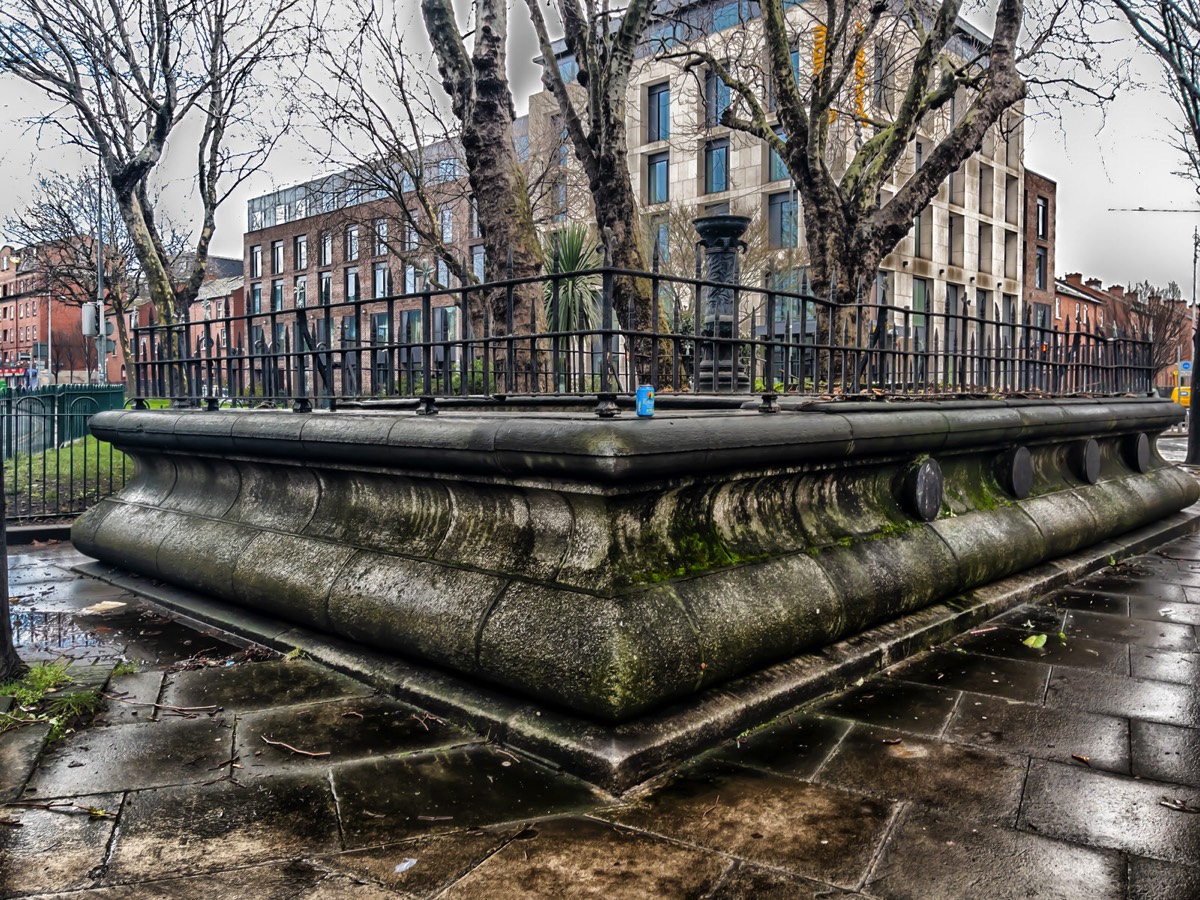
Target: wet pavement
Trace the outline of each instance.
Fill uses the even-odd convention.
[[[302,659],[287,660],[145,605],[137,597],[71,572],[79,558],[68,544],[40,548],[11,557],[15,625],[23,656],[30,660],[68,659],[82,682],[103,686],[109,705],[93,724],[44,749],[44,725],[0,733],[0,801],[0,845],[0,897],[496,897],[915,898],[1200,898],[1200,537],[1188,537],[1108,569],[1004,615],[864,682],[792,712],[623,797],[616,797]]]

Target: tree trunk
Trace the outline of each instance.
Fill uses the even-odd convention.
[[[26,667],[16,652],[13,639],[8,581],[9,577],[6,516],[7,512],[4,486],[0,484],[0,683],[10,681],[20,676]]]

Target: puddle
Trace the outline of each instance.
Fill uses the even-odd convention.
[[[199,632],[151,609],[121,604],[120,608],[92,614],[30,610],[15,607],[11,613],[15,644],[20,655],[28,659],[82,659],[100,656],[123,656],[150,666],[179,664],[196,657],[230,657],[240,652],[238,648],[210,632]]]
[[[111,645],[103,636],[76,621],[73,615],[59,612],[42,612],[14,609],[10,612],[15,646],[22,657],[37,656],[59,656],[75,658],[96,655],[93,650]],[[122,648],[113,648],[114,653],[119,653]]]

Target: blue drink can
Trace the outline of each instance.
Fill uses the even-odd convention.
[[[652,417],[654,414],[654,390],[652,386],[646,385],[642,385],[637,388],[635,405],[636,413],[639,417]]]

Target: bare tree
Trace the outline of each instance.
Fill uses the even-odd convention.
[[[1128,287],[1125,296],[1130,310],[1129,323],[1135,336],[1151,341],[1150,361],[1155,377],[1164,370],[1175,365],[1181,358],[1191,358],[1191,315],[1177,283],[1171,281],[1164,289],[1146,281]]]
[[[620,13],[606,5],[581,4],[576,0],[555,0],[554,7],[563,30],[565,46],[578,68],[573,80],[564,77],[539,0],[526,0],[542,53],[542,82],[556,99],[565,132],[588,179],[597,226],[608,250],[612,265],[641,272],[648,269],[640,227],[640,210],[629,173],[626,119],[626,99],[637,48],[641,44],[653,7],[651,0],[631,0]],[[618,278],[615,299],[618,310],[633,306],[635,322],[629,324],[641,331],[652,330],[651,313],[645,282]]]
[[[1184,121],[1177,126],[1175,146],[1183,155],[1197,191],[1200,192],[1200,0],[1115,0],[1116,5],[1133,26],[1140,40],[1157,55],[1166,69],[1170,93],[1182,112]]]
[[[354,26],[346,31],[329,30],[321,35],[315,53],[319,74],[309,79],[313,111],[328,126],[322,136],[329,146],[314,148],[345,169],[339,180],[359,196],[376,198],[382,203],[350,205],[340,210],[342,219],[369,226],[384,208],[395,216],[400,229],[389,229],[380,237],[392,252],[414,263],[424,253],[439,261],[462,283],[474,282],[472,269],[454,242],[446,240],[442,211],[468,207],[470,188],[463,174],[465,168],[458,126],[448,109],[442,87],[422,69],[420,56],[407,49],[404,20],[393,7],[368,0],[354,0],[351,7]]]
[[[507,277],[509,264],[514,278],[537,276],[543,265],[541,249],[534,225],[525,176],[517,157],[514,130],[514,107],[507,76],[508,21],[506,0],[475,0],[471,49],[467,47],[450,0],[422,0],[421,7],[427,32],[435,53],[443,86],[450,99],[451,109],[459,124],[460,139],[485,250],[485,275],[488,282]],[[544,319],[540,287],[529,283],[515,291],[514,329],[539,331]],[[501,332],[506,326],[502,291],[492,299],[494,321]]]
[[[302,35],[309,20],[303,0],[131,0],[121,3],[98,0],[15,0],[0,10],[0,68],[41,89],[57,107],[38,122],[59,131],[64,139],[99,156],[161,322],[170,323],[191,303],[204,278],[218,207],[241,182],[261,166],[281,133],[264,103],[264,81],[303,49]],[[168,155],[194,154],[196,187],[201,203],[191,269],[182,283],[175,283],[151,181]],[[186,140],[178,134],[185,124],[191,129]]]
[[[761,19],[732,32],[734,43],[665,48],[664,56],[678,58],[706,78],[706,87],[728,92],[728,98],[705,96],[708,112],[718,123],[763,139],[785,164],[799,196],[815,292],[848,305],[872,286],[880,261],[905,237],[944,181],[983,145],[990,131],[1026,97],[1035,80],[1039,94],[1057,97],[1070,90],[1088,90],[1098,97],[1111,94],[1095,67],[1096,43],[1073,40],[1094,17],[1073,0],[1050,0],[1045,4],[998,0],[990,38],[963,23],[959,16],[973,5],[956,0],[921,3],[894,3],[883,0],[834,0],[797,7],[779,0],[763,0]],[[1036,80],[1024,73],[1036,56],[1046,64]]]
[[[6,232],[37,258],[38,267],[46,283],[43,288],[60,301],[77,306],[97,296],[97,248],[102,246],[105,299],[114,317],[118,348],[123,359],[130,359],[128,314],[134,310],[143,283],[133,244],[121,220],[120,210],[111,192],[100,190],[97,174],[39,176],[33,199],[26,208],[5,221]],[[163,242],[172,262],[182,253],[187,240],[167,217],[162,218]],[[52,342],[59,362],[66,362],[60,354],[63,347],[56,332]]]

